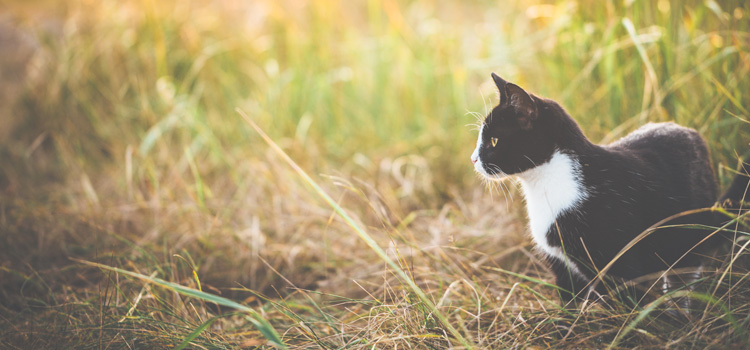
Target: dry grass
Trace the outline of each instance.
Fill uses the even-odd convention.
[[[672,120],[697,128],[708,139],[721,183],[726,185],[739,154],[748,155],[750,11],[744,3],[650,2],[621,3],[586,1],[528,5],[524,3],[338,2],[141,1],[0,4],[16,16],[8,23],[34,35],[36,52],[28,65],[2,61],[4,72],[13,66],[26,77],[26,85],[2,80],[3,88],[21,92],[14,108],[0,109],[1,132],[0,165],[0,348],[269,348],[275,335],[289,348],[559,348],[746,348],[750,323],[746,228],[740,225],[731,260],[720,260],[691,297],[702,301],[705,312],[685,324],[672,322],[654,302],[633,310],[616,301],[611,309],[589,304],[581,311],[560,309],[550,275],[526,239],[521,194],[513,187],[484,188],[472,173],[468,157],[474,145],[471,110],[482,115],[495,100],[489,72],[493,70],[565,105],[594,140],[613,140],[647,121]],[[235,108],[245,112],[320,188],[312,187],[240,117]]]

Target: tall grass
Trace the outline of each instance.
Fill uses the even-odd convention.
[[[476,136],[470,125],[497,101],[489,75],[492,70],[534,92],[561,102],[594,141],[609,142],[647,122],[672,120],[698,129],[708,141],[720,183],[727,184],[739,156],[749,156],[750,8],[741,1],[599,1],[438,3],[427,1],[278,1],[74,1],[31,10],[22,3],[5,5],[40,42],[29,85],[8,118],[15,119],[12,135],[0,149],[0,344],[5,347],[127,348],[132,347],[223,348],[280,347],[301,348],[466,347],[489,348],[548,347],[634,347],[723,348],[746,345],[750,317],[746,241],[741,225],[731,258],[705,277],[693,297],[706,303],[705,312],[686,327],[665,321],[659,301],[641,308],[584,306],[583,311],[559,308],[551,278],[526,239],[520,196],[514,189],[498,194],[481,187],[467,162]],[[234,110],[243,110],[320,188],[312,189]],[[362,241],[352,229],[362,230],[372,241]],[[334,202],[320,200],[323,192]]]

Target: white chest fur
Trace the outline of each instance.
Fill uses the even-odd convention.
[[[552,246],[548,243],[547,234],[557,219],[564,213],[575,209],[589,196],[582,182],[582,174],[577,159],[567,154],[555,152],[550,161],[517,175],[521,183],[524,192],[532,237],[538,247],[545,253],[566,262],[573,272],[583,275],[574,263],[567,259],[560,247]]]

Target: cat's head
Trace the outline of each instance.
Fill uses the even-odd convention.
[[[519,86],[506,81],[492,72],[492,77],[499,91],[500,99],[499,104],[493,108],[480,127],[476,148],[471,156],[476,171],[487,178],[498,179],[508,175],[518,174],[549,161],[555,150],[555,143],[550,134],[549,101],[529,94]]]

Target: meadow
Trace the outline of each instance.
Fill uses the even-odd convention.
[[[648,122],[673,121],[697,129],[708,142],[720,188],[728,186],[740,158],[750,156],[750,4],[744,1],[597,1],[591,0],[442,2],[426,0],[341,1],[123,0],[49,2],[39,0],[0,3],[0,10],[33,41],[34,55],[17,71],[25,83],[2,88],[14,92],[14,102],[0,109],[0,140],[0,349],[209,349],[302,348],[306,349],[443,348],[529,349],[552,348],[671,348],[721,349],[750,347],[750,308],[747,217],[735,221],[736,239],[727,258],[719,258],[690,296],[705,303],[701,315],[681,324],[663,320],[658,300],[632,308],[615,302],[610,308],[588,303],[582,310],[561,309],[550,272],[536,254],[527,235],[522,195],[512,182],[485,184],[474,174],[469,158],[476,141],[476,124],[498,100],[490,71],[533,92],[560,102],[594,142],[609,143]]]

